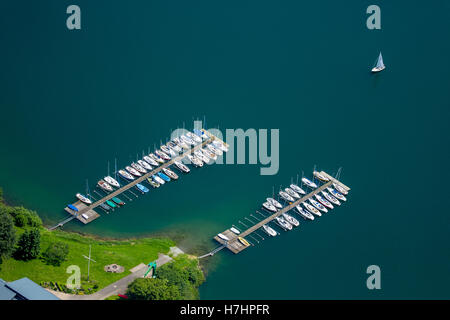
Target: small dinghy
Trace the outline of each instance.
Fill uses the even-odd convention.
[[[314,216],[309,212],[298,205],[297,207],[296,205],[296,209],[298,213],[303,217],[301,218],[312,220],[314,220]]]

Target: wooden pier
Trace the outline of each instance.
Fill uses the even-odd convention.
[[[229,228],[221,233],[231,240],[226,241],[220,238],[216,235],[213,239],[221,244],[226,247],[231,251],[236,254],[242,251],[248,247],[243,244],[239,241],[238,237],[244,237],[249,235],[260,228],[265,224],[269,223],[277,217],[293,209],[298,205],[330,186],[331,186],[334,182],[349,192],[350,188],[334,178],[323,171],[319,172],[331,180],[315,189],[301,198],[291,203],[287,206],[274,213],[265,219],[243,231],[238,235],[234,234]]]
[[[208,139],[190,149],[178,156],[162,164],[151,171],[139,177],[137,177],[132,181],[120,188],[108,194],[90,205],[83,204],[80,200],[72,204],[78,209],[78,212],[67,207],[63,209],[84,224],[88,224],[101,216],[94,209],[109,200],[136,186],[137,184],[142,182],[161,171],[164,168],[171,166],[176,161],[180,161],[188,155],[210,143],[215,140],[221,142],[227,147],[229,147],[227,143],[205,130],[206,134],[210,137]],[[69,218],[50,228],[52,230],[57,228],[72,220]],[[86,214],[87,219],[82,216]]]

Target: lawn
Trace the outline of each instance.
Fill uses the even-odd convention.
[[[41,253],[48,247],[50,243],[58,241],[66,243],[69,247],[69,254],[67,260],[58,267],[48,265],[40,258],[26,262],[22,261],[18,261],[11,258],[4,261],[0,268],[0,278],[9,281],[16,280],[23,277],[27,277],[37,283],[54,281],[65,285],[67,278],[71,275],[66,272],[67,267],[71,265],[76,265],[80,267],[82,278],[82,285],[85,287],[91,287],[96,283],[100,289],[116,281],[130,273],[129,269],[134,267],[141,263],[148,263],[157,259],[159,253],[167,253],[170,247],[176,245],[172,240],[165,238],[145,238],[125,240],[100,240],[63,231],[49,231],[45,229],[41,229]],[[119,274],[109,273],[104,271],[104,265],[115,263],[125,267],[125,272]],[[90,269],[90,283],[86,283],[88,261],[82,255],[88,256],[90,243],[92,245],[91,258],[97,262],[91,262]],[[24,229],[17,229],[19,235]]]

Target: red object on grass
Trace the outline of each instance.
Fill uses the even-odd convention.
[[[120,294],[118,294],[119,297],[124,299],[128,299],[128,296]]]

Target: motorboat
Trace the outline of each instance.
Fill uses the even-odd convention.
[[[320,217],[322,215],[319,210],[318,210],[313,206],[305,202],[302,203],[303,205],[306,209],[307,210],[311,213],[315,215]]]
[[[240,232],[237,228],[233,227],[231,227],[230,230],[231,231],[237,235],[241,234],[240,233]]]
[[[210,151],[214,153],[218,156],[222,156],[223,155],[223,151],[215,147],[211,144],[207,144],[206,146]]]
[[[279,216],[278,215],[275,219],[278,224],[283,228],[288,230],[292,230],[292,225],[281,217]]]
[[[125,202],[124,202],[120,199],[116,197],[113,197],[112,200],[113,201],[117,204],[121,206],[125,205]]]
[[[152,179],[157,182],[161,185],[165,184],[165,181],[163,179],[156,175],[152,175]]]
[[[282,215],[284,219],[292,225],[296,227],[300,224],[298,220],[286,213],[283,213]]]
[[[277,208],[273,205],[268,202],[264,202],[262,205],[265,209],[271,212],[276,212],[277,210]]]
[[[149,191],[149,189],[143,185],[138,183],[137,185],[136,183],[136,188],[143,193],[148,193]]]
[[[309,187],[313,189],[317,188],[317,185],[316,184],[305,177],[304,177],[301,179],[303,183],[307,185]]]
[[[331,180],[330,179],[324,175],[317,171],[313,171],[313,175],[318,179],[323,182],[327,182]]]
[[[199,159],[196,157],[189,154],[188,156],[187,154],[187,156],[191,163],[198,167],[202,167],[203,166],[203,162]]]
[[[344,195],[347,195],[348,193],[348,191],[344,188],[339,185],[340,184],[334,183],[333,184],[334,188],[339,192]]]
[[[84,203],[89,205],[93,203],[92,202],[90,199],[83,195],[79,193],[77,193],[76,196],[80,201]]]
[[[340,200],[345,201],[347,200],[345,196],[340,193],[332,188],[328,187],[327,186],[327,190],[335,197]]]
[[[311,213],[304,209],[300,206],[298,206],[300,205],[296,206],[296,209],[298,213],[303,217],[301,218],[312,220],[314,220],[314,216]]]
[[[172,179],[177,180],[179,177],[176,173],[171,170],[167,168],[163,168],[162,170],[164,173],[166,175]]]
[[[274,229],[269,226],[265,224],[263,226],[264,231],[271,236],[273,236],[273,237],[277,235],[277,233]]]
[[[143,174],[147,173],[147,170],[138,164],[133,162],[131,165],[131,167],[138,171],[139,173]]]
[[[128,166],[126,166],[125,169],[134,176],[138,177],[142,176],[142,174],[132,167]]]
[[[303,189],[298,186],[294,184],[290,184],[290,188],[299,194],[303,195],[307,194],[306,193]]]
[[[98,181],[97,185],[103,190],[108,192],[112,192],[113,191],[113,187],[103,180],[99,180],[101,181]]]
[[[282,208],[283,208],[282,204],[280,203],[276,200],[272,198],[266,198],[267,202],[269,202],[269,203],[277,208],[281,209]]]
[[[217,236],[223,240],[227,241],[231,240],[229,238],[221,233],[218,233]]]
[[[250,243],[242,237],[238,237],[239,242],[240,242],[245,246],[247,247],[250,246]]]
[[[290,196],[290,195],[283,191],[279,191],[279,195],[285,200],[289,202],[293,202],[295,201],[293,197]]]
[[[149,164],[155,167],[159,166],[159,163],[155,160],[148,156],[144,156],[143,159]]]
[[[201,143],[202,141],[202,139],[196,135],[191,132],[187,132],[186,135],[186,136],[192,140],[196,143]]]
[[[166,162],[165,161],[165,160],[160,157],[156,156],[156,155],[152,153],[148,155],[150,156],[149,157],[155,161],[161,164]]]
[[[322,191],[322,193],[327,200],[328,200],[334,204],[340,206],[340,201],[330,194],[324,191]]]
[[[157,188],[161,185],[159,183],[152,179],[153,178],[148,177],[147,180],[147,181],[153,188]]]
[[[118,172],[119,176],[120,176],[125,179],[128,180],[134,180],[134,178],[131,174],[124,170],[119,170]]]
[[[315,200],[311,198],[308,199],[313,206],[319,210],[325,213],[328,212],[328,209],[323,206],[322,204]]]
[[[177,168],[181,171],[185,173],[189,173],[190,171],[190,170],[187,166],[182,163],[178,161],[175,161],[174,163]]]
[[[290,188],[285,188],[285,192],[290,195],[290,196],[294,198],[299,199],[301,198],[300,195]]]
[[[333,209],[334,207],[329,201],[320,195],[319,194],[315,194],[315,197],[321,204],[330,209]]]
[[[106,203],[109,207],[114,208],[118,207],[117,206],[117,204],[116,204],[112,201],[111,200],[107,200]]]
[[[194,150],[194,155],[205,163],[209,163],[210,162],[210,158],[204,155],[201,151],[202,150],[196,150],[195,152]]]
[[[157,172],[157,175],[162,179],[167,182],[170,182],[171,180],[168,176],[161,172]]]
[[[212,143],[216,149],[219,149],[223,151],[224,152],[228,152],[229,150],[224,143],[220,142],[221,141],[214,140]]]
[[[120,185],[118,181],[110,176],[106,176],[105,178],[104,176],[104,180],[110,185],[117,188],[120,188]]]
[[[164,152],[160,150],[155,150],[154,154],[155,153],[158,156],[166,161],[170,160],[172,158],[169,155]]]
[[[137,163],[142,167],[148,171],[151,171],[153,169],[152,166],[145,161],[143,160],[138,160]]]

